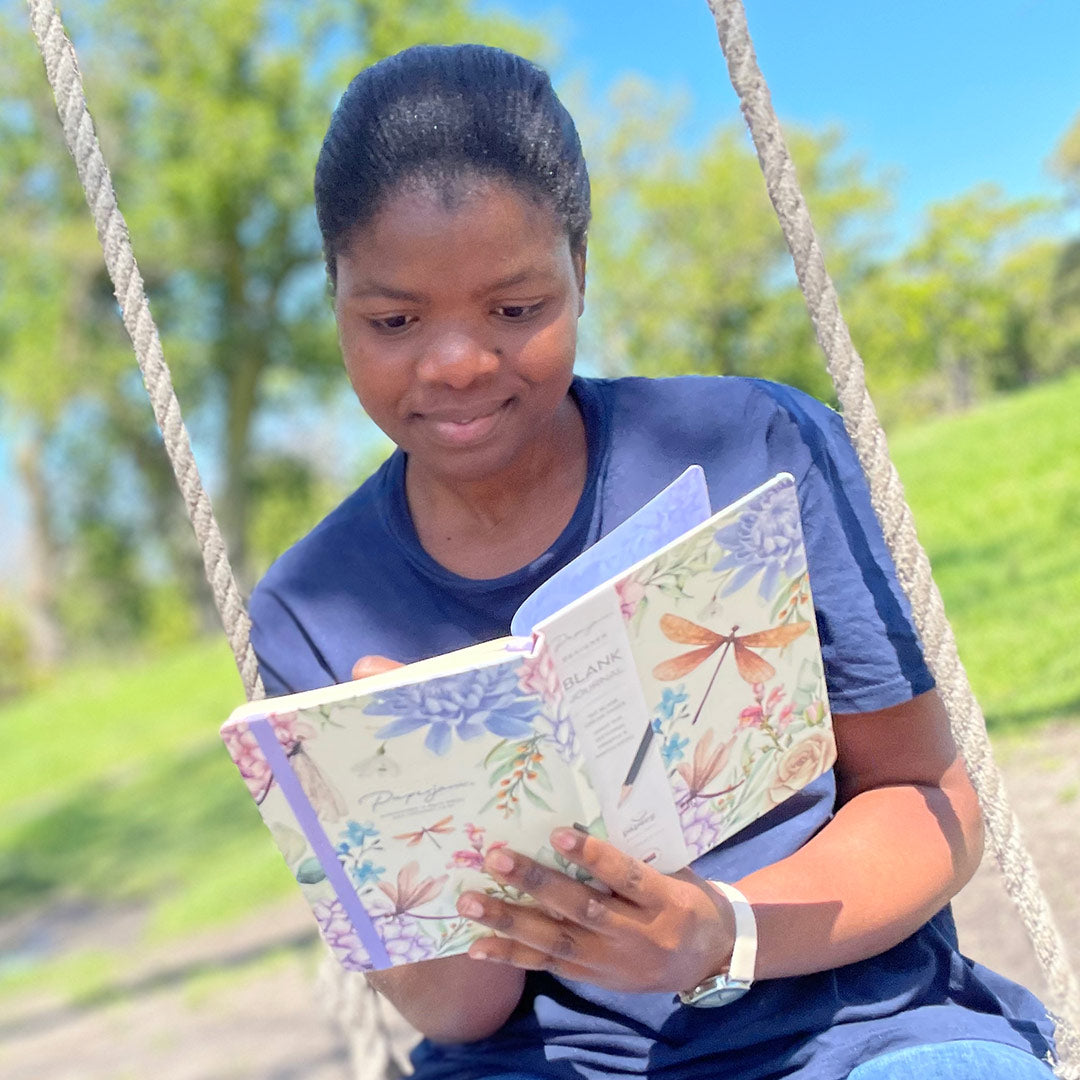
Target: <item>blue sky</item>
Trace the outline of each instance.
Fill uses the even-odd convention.
[[[1044,168],[1045,160],[1080,109],[1080,2],[1072,0],[908,0],[904,3],[869,0],[746,0],[747,17],[758,57],[781,120],[818,128],[836,124],[846,133],[846,148],[864,158],[872,173],[890,171],[896,201],[891,225],[898,240],[916,230],[925,205],[955,195],[982,181],[994,181],[1014,196],[1056,191]],[[563,49],[555,80],[582,73],[598,96],[622,73],[635,70],[665,86],[682,88],[692,101],[691,133],[704,132],[715,119],[735,119],[738,107],[726,74],[706,0],[579,0],[563,3],[546,0],[501,0],[502,9],[551,24]]]
[[[905,3],[864,0],[748,0],[747,13],[759,60],[781,119],[819,129],[835,124],[846,133],[845,148],[863,158],[872,176],[888,172],[896,202],[886,227],[897,242],[916,232],[923,209],[933,201],[950,198],[983,181],[995,182],[1012,196],[1058,192],[1045,170],[1046,160],[1080,108],[1080,0],[909,0]],[[579,0],[562,3],[546,0],[500,0],[489,5],[548,25],[561,51],[553,72],[558,85],[582,76],[597,101],[620,75],[634,71],[686,96],[690,104],[687,137],[699,137],[715,122],[736,119],[737,111],[705,0]],[[9,447],[0,439],[0,577],[18,577],[18,528],[24,512],[13,485]]]

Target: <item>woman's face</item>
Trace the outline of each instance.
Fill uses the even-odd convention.
[[[536,453],[559,452],[557,417],[565,412],[575,353],[577,321],[583,309],[584,258],[572,256],[565,228],[548,207],[500,181],[477,181],[447,196],[426,186],[404,188],[386,202],[369,225],[357,230],[337,259],[336,314],[345,367],[361,404],[379,427],[409,455],[409,467],[451,481],[490,480]]]

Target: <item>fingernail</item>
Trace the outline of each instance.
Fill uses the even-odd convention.
[[[474,945],[468,950],[468,955],[473,959],[481,961],[489,959],[488,953],[481,947]]]
[[[514,866],[514,861],[511,856],[500,850],[490,853],[487,858],[487,864],[490,869],[500,873],[507,873],[513,870]]]
[[[460,914],[469,918],[479,918],[483,913],[483,906],[475,897],[464,895],[457,901],[457,909]]]
[[[578,835],[574,830],[566,828],[561,828],[554,831],[551,836],[552,844],[557,848],[564,851],[572,851],[578,842]]]

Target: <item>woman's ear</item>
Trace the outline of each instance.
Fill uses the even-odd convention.
[[[586,280],[586,250],[583,244],[580,251],[573,254],[572,257],[578,289],[579,299],[579,316],[583,313],[584,307]]]

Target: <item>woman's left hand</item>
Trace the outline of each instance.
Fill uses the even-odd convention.
[[[611,890],[610,896],[504,847],[493,850],[486,859],[485,870],[498,881],[527,893],[538,905],[513,904],[479,892],[465,892],[458,901],[458,912],[500,934],[479,939],[468,949],[471,957],[502,962],[527,970],[543,970],[617,991],[654,992],[687,990],[727,968],[734,942],[734,917],[729,901],[689,869],[668,876],[619,851],[613,845],[568,828],[554,830],[551,842],[559,853]]]

